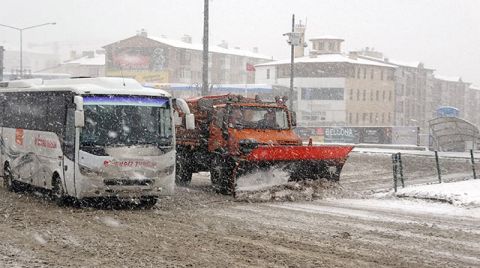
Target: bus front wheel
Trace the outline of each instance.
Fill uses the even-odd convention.
[[[67,204],[67,197],[65,193],[65,191],[60,179],[59,175],[55,174],[53,177],[52,182],[53,180],[53,190],[52,188],[53,199],[58,206],[63,206]]]
[[[18,182],[15,180],[10,168],[8,164],[6,164],[4,168],[4,187],[9,191],[14,192],[18,192],[20,189],[19,182]]]

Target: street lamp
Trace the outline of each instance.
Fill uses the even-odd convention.
[[[54,25],[57,23],[55,22],[51,22],[49,23],[45,23],[37,25],[29,26],[30,27],[19,28],[7,25],[1,24],[0,25],[1,26],[13,29],[19,31],[20,35],[20,78],[23,78],[23,31],[26,30],[43,26],[50,25]]]

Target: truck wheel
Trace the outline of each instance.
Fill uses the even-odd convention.
[[[189,163],[189,158],[186,154],[182,152],[177,155],[176,164],[176,170],[175,179],[176,185],[181,186],[187,186],[191,183],[192,177],[192,169],[191,167],[192,163]]]
[[[214,159],[210,172],[212,184],[215,191],[222,194],[229,195],[233,193],[233,189],[231,188],[231,184],[233,168],[230,161],[227,159],[222,158],[219,156]]]

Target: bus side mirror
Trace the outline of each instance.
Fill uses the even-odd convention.
[[[295,128],[297,125],[296,114],[297,113],[292,111],[290,112],[291,124],[292,128]]]
[[[195,121],[194,114],[187,114],[186,113],[185,118],[186,129],[191,130],[195,129]]]
[[[83,101],[83,97],[79,96],[74,96],[74,102],[76,106],[75,113],[75,127],[79,128],[83,128],[85,124],[84,115],[83,105],[84,105]]]
[[[85,124],[84,115],[84,111],[82,110],[83,111],[76,110],[75,113],[75,127],[79,128],[83,128]]]

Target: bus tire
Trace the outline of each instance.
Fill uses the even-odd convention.
[[[67,205],[67,201],[68,199],[65,193],[65,191],[60,178],[58,174],[54,174],[52,178],[52,187],[53,185],[52,192],[52,196],[55,203],[59,206],[63,206]]]
[[[146,197],[141,199],[139,204],[139,208],[144,209],[151,209],[157,202],[157,197]]]
[[[19,182],[18,182],[15,180],[10,168],[8,164],[5,164],[4,171],[4,186],[8,191],[12,192],[16,192],[20,191],[20,187]]]

